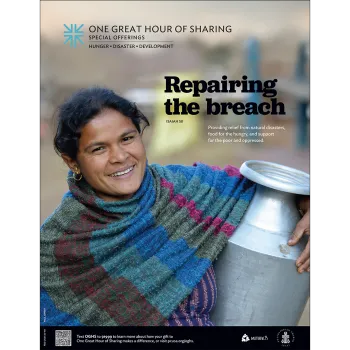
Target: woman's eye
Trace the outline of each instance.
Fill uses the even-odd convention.
[[[124,137],[123,140],[125,142],[131,141],[134,137],[135,136],[127,136],[129,137]]]
[[[101,147],[97,147],[92,150],[93,153],[100,151],[104,149],[104,147],[100,146]]]

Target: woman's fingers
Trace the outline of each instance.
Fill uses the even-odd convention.
[[[305,272],[305,271],[309,272],[310,270],[310,258],[308,259],[298,268],[298,272],[301,273]]]
[[[298,270],[298,272],[302,273],[303,271],[307,271],[307,270],[310,266],[310,239],[309,239],[306,246],[304,250],[301,254],[296,261],[296,265]]]
[[[293,234],[287,244],[292,246],[298,243],[302,236],[306,234],[310,235],[310,212],[309,207],[305,206],[306,212],[297,224],[293,233]],[[310,239],[309,239],[306,246],[304,250],[301,254],[296,261],[296,266],[299,273],[302,273],[306,271],[310,271]]]
[[[293,233],[293,234],[288,242],[288,245],[293,245],[297,244],[300,239],[303,235],[304,233],[309,234],[310,222],[310,212],[308,211],[301,219],[297,224]]]

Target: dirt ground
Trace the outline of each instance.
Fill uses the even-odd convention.
[[[200,161],[209,164],[222,166],[226,164],[231,164],[238,167],[245,161],[251,159],[270,161],[293,167],[303,171],[309,172],[309,150],[298,150],[295,146],[295,127],[293,122],[289,120],[287,121],[266,120],[262,123],[272,123],[275,125],[284,125],[286,129],[286,133],[280,133],[275,137],[266,140],[263,146],[234,145],[230,144],[225,145],[221,144],[214,145],[207,142],[207,138],[206,131],[209,121],[203,122],[202,140],[192,147],[172,155],[157,157],[148,154],[149,163],[171,164],[191,164],[196,161]],[[43,138],[41,144],[41,161],[40,170],[41,196],[40,219],[41,223],[49,216],[59,203],[63,195],[67,190],[66,178],[67,174],[67,169],[62,160],[57,156],[53,150],[51,137],[47,135],[47,138]],[[298,325],[310,326],[309,320],[310,304],[308,302]],[[151,139],[152,131],[146,130],[144,137],[145,139],[146,149]]]

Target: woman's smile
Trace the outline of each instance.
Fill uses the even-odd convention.
[[[120,179],[128,178],[128,177],[132,176],[135,165],[128,167],[124,170],[120,170],[115,172],[108,176],[113,178]]]

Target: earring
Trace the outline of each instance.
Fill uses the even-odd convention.
[[[83,177],[81,173],[75,173],[74,171],[73,175],[73,179],[76,181],[80,181],[82,178]],[[80,175],[80,177],[76,177],[79,176]]]
[[[83,176],[82,175],[79,171],[78,167],[75,167],[75,171],[73,173],[73,178],[75,181],[79,181],[81,180]]]

